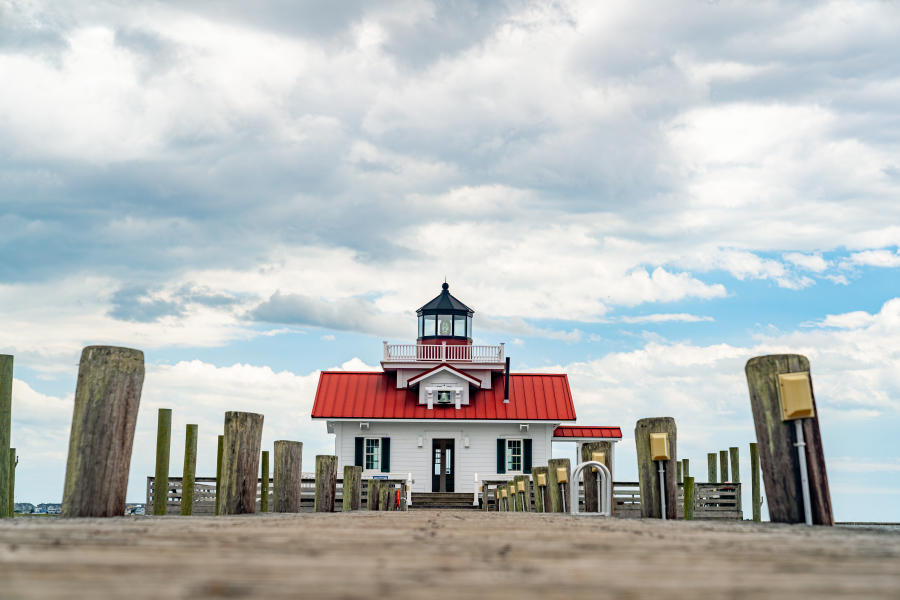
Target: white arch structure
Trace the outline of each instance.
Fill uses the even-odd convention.
[[[610,516],[610,509],[612,501],[612,480],[610,470],[603,464],[596,461],[587,461],[576,466],[571,479],[569,508],[570,514],[575,515],[600,516]],[[599,487],[598,499],[600,511],[596,513],[590,512],[579,513],[578,507],[579,503],[578,494],[578,478],[585,467],[594,467],[598,468]]]

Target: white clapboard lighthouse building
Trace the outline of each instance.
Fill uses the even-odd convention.
[[[415,344],[385,344],[381,372],[325,371],[321,372],[311,418],[326,421],[328,432],[335,434],[335,451],[341,468],[345,465],[362,465],[364,477],[383,476],[406,479],[411,472],[414,492],[471,492],[473,480],[510,478],[531,472],[532,466],[547,465],[553,441],[580,442],[591,440],[619,441],[622,433],[618,427],[575,427],[576,413],[566,374],[510,373],[503,345],[491,346],[472,345],[474,311],[450,294],[447,282],[439,295],[418,310],[418,336]]]

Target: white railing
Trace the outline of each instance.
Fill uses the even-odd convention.
[[[504,344],[489,346],[457,345],[435,344],[431,345],[423,344],[389,344],[384,341],[384,362],[390,362],[455,361],[481,363],[502,363],[504,359]]]

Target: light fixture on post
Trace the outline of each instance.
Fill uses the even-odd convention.
[[[661,515],[661,520],[666,520],[665,475],[664,465],[666,461],[670,459],[669,441],[667,433],[664,432],[660,433],[650,433],[650,448],[651,460],[659,462],[660,503]]]
[[[778,394],[782,411],[782,417],[784,421],[794,421],[796,438],[795,444],[797,448],[800,471],[805,523],[812,526],[812,514],[807,467],[806,446],[802,423],[803,418],[810,418],[815,416],[813,405],[810,378],[808,370],[801,372],[778,374]]]

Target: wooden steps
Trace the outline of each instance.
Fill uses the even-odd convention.
[[[475,509],[479,507],[472,505],[473,493],[435,493],[413,492],[411,509],[435,509],[439,508],[456,509]]]

